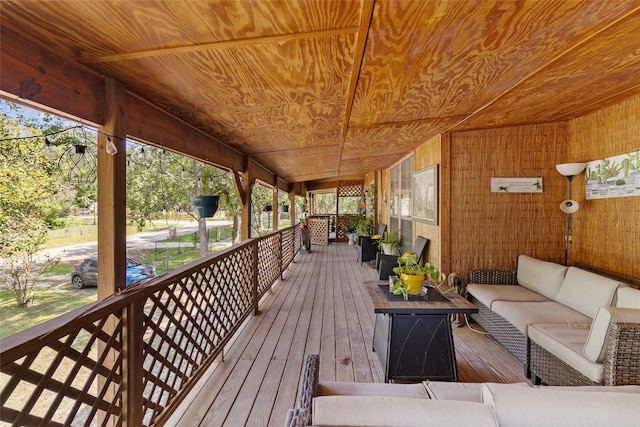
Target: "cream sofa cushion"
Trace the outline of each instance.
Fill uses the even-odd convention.
[[[628,286],[617,288],[615,306],[618,307],[635,308],[640,309],[640,289],[636,289]]]
[[[430,381],[428,380],[423,382],[423,386],[431,399],[464,401],[481,402],[481,383],[466,383],[442,381]]]
[[[313,425],[324,426],[411,426],[419,427],[436,426],[498,426],[491,406],[476,402],[463,402],[448,400],[416,399],[382,396],[324,396],[314,398],[312,411]]]
[[[615,280],[574,267],[569,267],[561,287],[554,300],[558,302],[574,309],[591,318],[594,318],[599,308],[603,306],[610,306],[618,288],[622,286],[627,286]]]
[[[504,318],[508,321],[526,336],[528,335],[527,327],[532,324],[540,324],[544,323],[553,324],[584,324],[587,328],[591,325],[592,319],[580,313],[554,301],[538,302],[523,302],[501,301],[495,301],[492,305],[492,310],[496,313]]]
[[[601,307],[597,313],[592,323],[587,341],[584,346],[583,351],[585,357],[592,362],[603,363],[606,357],[608,343],[610,332],[610,325],[613,323],[640,323],[640,308]]]
[[[493,302],[498,300],[505,301],[527,301],[531,302],[540,301],[549,301],[549,298],[542,295],[522,286],[514,285],[497,285],[475,284],[472,283],[467,285],[467,292],[475,297],[479,301],[487,307],[491,308]]]
[[[317,395],[320,396],[341,395],[360,396],[391,396],[400,397],[429,399],[429,396],[423,384],[419,383],[409,384],[369,383],[341,382],[323,381],[319,383]]]
[[[589,325],[565,325],[535,324],[529,326],[529,338],[550,353],[557,357],[577,371],[592,381],[602,384],[604,377],[604,368],[603,364],[592,362],[585,358],[583,354],[583,349],[589,334]]]
[[[517,279],[519,284],[550,299],[554,299],[559,290],[567,271],[567,267],[556,263],[544,261],[525,255],[520,255],[518,259],[517,274]]]
[[[493,407],[500,426],[518,427],[531,426],[559,427],[574,426],[588,427],[595,426],[637,427],[640,419],[640,394],[629,393],[554,390],[546,388],[515,388],[509,384],[483,384],[483,401]]]

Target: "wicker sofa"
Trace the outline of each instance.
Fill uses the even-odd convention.
[[[431,382],[408,384],[321,382],[318,378],[319,359],[317,355],[307,355],[299,390],[297,408],[288,411],[285,427],[314,425],[319,426],[443,426],[530,426],[534,425],[555,426],[600,426],[604,425],[635,426],[640,418],[640,386],[600,387],[535,387],[525,383],[514,384]]]
[[[471,316],[524,365],[527,374],[536,382],[551,385],[613,385],[640,384],[640,291],[616,280],[575,267],[568,267],[522,255],[518,258],[518,270],[509,272],[478,270],[470,272],[466,291],[468,298],[478,306],[479,313]]]

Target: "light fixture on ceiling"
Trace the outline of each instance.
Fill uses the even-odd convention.
[[[578,202],[572,199],[572,183],[574,176],[578,175],[585,169],[586,165],[585,163],[567,163],[556,165],[556,168],[559,173],[567,178],[569,185],[568,198],[560,203],[560,210],[568,215],[567,230],[565,237],[565,260],[564,264],[568,266],[569,244],[571,243],[572,233],[572,214],[578,211],[579,207]]]

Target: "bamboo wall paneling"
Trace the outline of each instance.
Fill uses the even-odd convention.
[[[584,177],[584,172],[574,179],[573,192],[574,198],[580,204],[580,208],[573,221],[573,240],[570,250],[570,256],[572,260],[635,278],[640,278],[640,266],[638,262],[640,255],[640,197],[631,197],[593,200],[586,200]],[[569,121],[569,145],[571,156],[567,161],[586,162],[640,150],[640,96],[628,100],[584,117]]]
[[[524,254],[550,261],[563,263],[566,216],[559,209],[559,203],[565,199],[568,190],[566,178],[556,172],[554,164],[564,162],[568,152],[566,123],[551,124],[455,133],[451,134],[451,228],[450,233],[451,269],[464,277],[470,269],[487,268],[508,270],[515,269],[518,255]],[[513,194],[491,193],[490,178],[497,176],[541,176],[545,182],[544,193],[521,193]]]

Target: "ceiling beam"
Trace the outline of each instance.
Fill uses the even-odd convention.
[[[338,159],[339,159],[337,176],[340,176],[340,167],[342,163],[342,156],[345,141],[354,101],[358,82],[365,51],[368,34],[374,10],[375,0],[365,0],[362,4],[358,33],[354,55],[354,59],[351,73],[347,99],[340,137]]]

